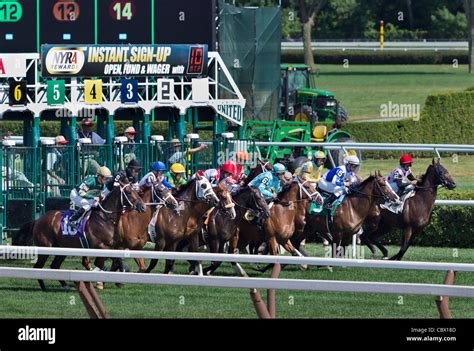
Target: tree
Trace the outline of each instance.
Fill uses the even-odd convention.
[[[468,56],[469,68],[469,73],[474,74],[474,52],[473,48],[474,34],[474,0],[464,0],[465,13],[467,18],[468,26],[467,25],[468,31],[469,54]]]
[[[302,27],[303,37],[304,51],[304,55],[305,63],[311,67],[314,67],[314,58],[312,50],[312,30],[316,22],[317,16],[329,0],[299,0],[300,19]]]

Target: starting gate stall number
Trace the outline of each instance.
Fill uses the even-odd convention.
[[[36,23],[37,0],[20,0],[16,1],[0,1],[0,51],[3,53],[16,53],[37,52]]]
[[[9,86],[9,104],[10,106],[21,105],[26,105],[27,103],[27,84],[26,80],[23,80],[19,81],[10,81]]]
[[[60,105],[64,104],[65,100],[65,81],[63,80],[50,80],[48,81],[47,82],[47,104],[50,105]]]
[[[84,80],[84,99],[85,103],[97,104],[102,102],[102,82],[101,78],[96,80]]]
[[[126,79],[121,81],[121,102],[124,103],[137,103],[139,98],[138,91],[138,81],[133,79]]]
[[[116,44],[121,43],[151,43],[151,1],[139,0],[102,0],[97,2],[98,32],[98,43]]]
[[[40,37],[41,43],[49,43],[53,44],[64,43],[84,44],[89,43],[94,43],[95,38],[94,27],[94,0],[50,0],[41,2],[40,11]]]

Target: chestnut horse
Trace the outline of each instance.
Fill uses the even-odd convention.
[[[338,248],[347,246],[351,243],[353,235],[359,232],[367,216],[376,212],[377,209],[380,204],[387,201],[396,202],[400,201],[398,197],[379,172],[374,176],[370,176],[359,184],[355,184],[351,186],[349,192],[336,210],[331,221],[328,221],[328,217],[324,215],[308,215],[306,218],[306,224],[303,231],[296,234],[292,239],[293,246],[299,247],[300,243],[309,236],[314,233],[318,233],[329,241]],[[333,250],[333,257],[336,257],[336,250]]]
[[[245,250],[246,246],[249,245],[258,248],[262,242],[266,241],[270,255],[278,255],[278,245],[283,245],[285,250],[296,256],[301,256],[301,254],[292,244],[290,239],[295,231],[295,219],[304,215],[306,210],[305,206],[299,206],[299,202],[314,201],[320,196],[313,185],[309,182],[303,181],[298,177],[295,177],[291,184],[285,185],[270,209],[270,216],[263,222],[263,233],[255,224],[243,221],[239,229],[239,236],[232,240],[229,248],[230,252],[234,252],[236,247],[241,251]],[[273,265],[270,264],[259,271],[265,271]]]
[[[245,220],[244,216],[248,212],[255,217],[259,217],[268,218],[270,214],[268,205],[259,191],[251,187],[243,186],[232,195],[235,206],[236,217],[233,219],[224,211],[217,207],[211,212],[209,221],[207,227],[207,234],[208,232],[207,243],[211,253],[224,253],[224,247],[225,243],[231,240],[236,236],[238,237],[238,232],[240,224]],[[220,266],[222,262],[213,261],[210,266],[204,269],[204,273],[210,275]],[[242,270],[238,263],[232,262],[232,266],[241,274]],[[234,253],[229,250],[229,253]]]
[[[162,208],[158,214],[156,225],[156,238],[155,251],[176,251],[177,245],[185,239],[189,240],[189,249],[192,253],[198,251],[199,245],[199,235],[204,224],[204,214],[213,207],[217,206],[220,201],[224,201],[224,206],[231,216],[235,218],[235,211],[230,192],[222,182],[214,189],[209,181],[204,177],[197,175],[195,179],[191,179],[187,184],[183,185],[175,195],[180,205],[179,211]],[[174,264],[174,260],[166,260],[165,270],[165,274],[172,273]],[[151,272],[159,260],[152,259],[146,271],[147,273]],[[199,262],[199,274],[202,274],[202,267]]]
[[[401,260],[403,256],[413,241],[414,237],[422,232],[429,222],[436,198],[438,186],[446,187],[449,190],[453,190],[456,186],[454,180],[445,168],[441,165],[440,161],[433,159],[426,172],[416,186],[414,196],[406,200],[402,213],[397,214],[385,209],[380,210],[366,220],[365,231],[361,236],[361,242],[369,247],[374,256],[375,252],[374,244],[382,251],[384,258],[388,257],[388,251],[380,241],[380,237],[396,228],[401,229],[403,233],[402,241],[400,249],[398,253],[389,259],[394,260]]]
[[[100,202],[98,206],[92,209],[84,230],[90,248],[101,249],[116,249],[115,225],[119,220],[125,206],[135,208],[140,212],[145,212],[145,205],[137,192],[133,190],[126,176],[119,173],[113,181],[113,186],[111,192]],[[32,236],[35,245],[43,247],[67,247],[80,248],[82,247],[78,238],[74,237],[63,236],[61,228],[61,221],[64,211],[49,211],[35,222],[30,222],[21,229],[19,235],[21,243],[27,243]],[[59,269],[66,256],[56,256],[51,264],[51,269]],[[50,255],[39,255],[34,268],[43,268],[49,256]],[[95,266],[102,270],[106,257],[97,257],[94,262]],[[46,289],[43,281],[39,280],[40,287],[44,291]],[[67,288],[66,282],[60,281],[62,287]]]
[[[147,206],[145,211],[141,213],[131,208],[127,209],[120,217],[117,226],[118,241],[115,246],[120,249],[141,250],[146,244],[148,240],[148,226],[151,220],[157,205],[162,206],[166,206],[174,210],[178,205],[178,203],[171,193],[171,190],[166,188],[160,189],[154,186],[145,186],[138,191],[142,199]],[[145,263],[143,258],[134,258],[135,261],[139,267],[139,274],[146,271]]]

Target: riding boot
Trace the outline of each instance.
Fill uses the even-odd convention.
[[[337,198],[335,194],[331,194],[329,198],[327,198],[325,202],[323,207],[328,210],[332,209],[333,202],[337,199],[335,198]]]
[[[71,233],[71,234],[75,234],[76,231],[77,233],[78,223],[79,219],[82,217],[85,212],[86,211],[82,208],[79,208],[69,219],[69,226]]]

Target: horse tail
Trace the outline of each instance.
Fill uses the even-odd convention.
[[[33,230],[35,223],[35,221],[31,221],[22,225],[20,229],[12,238],[12,245],[27,246],[31,246],[33,243]]]

